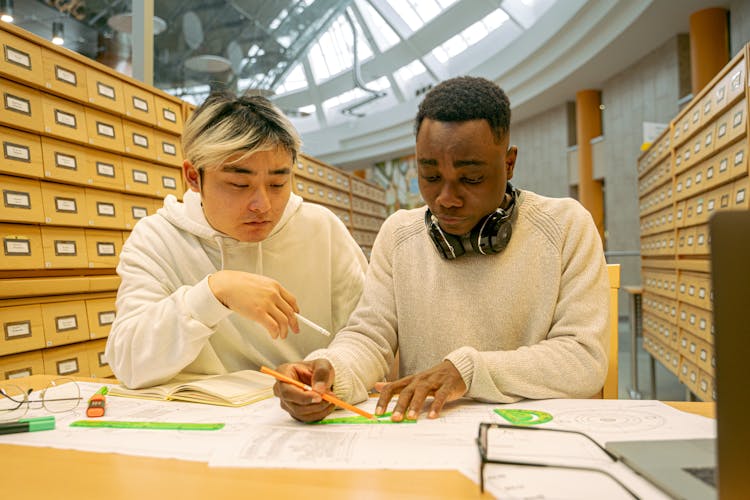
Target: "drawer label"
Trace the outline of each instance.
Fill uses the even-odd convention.
[[[55,120],[57,124],[65,126],[72,128],[77,128],[77,123],[75,115],[56,109],[55,112]]]
[[[61,168],[72,170],[77,170],[77,160],[75,156],[68,155],[61,153],[55,153],[55,159],[56,167]]]
[[[97,133],[100,135],[111,138],[115,138],[115,128],[111,125],[100,122],[97,121]]]
[[[62,67],[63,66],[55,65],[55,76],[57,80],[76,86],[77,84],[77,76],[75,72]]]
[[[114,165],[102,162],[96,162],[96,166],[97,174],[101,176],[113,178],[115,177],[115,169]]]
[[[170,109],[166,108],[164,108],[162,113],[164,119],[173,123],[176,123],[177,119],[176,113]]]
[[[32,69],[32,65],[30,55],[27,53],[18,49],[5,45],[5,60],[10,63],[18,65],[30,70]]]
[[[140,219],[146,217],[148,214],[147,210],[145,207],[141,207],[133,206],[132,209],[132,215],[134,219]]]
[[[77,256],[77,246],[76,241],[66,240],[55,240],[54,244],[56,256]]]
[[[5,108],[12,111],[22,113],[30,116],[31,112],[30,101],[26,99],[6,93],[4,95]]]
[[[134,132],[132,135],[134,145],[148,149],[149,145],[148,137],[145,136]]]
[[[31,328],[31,323],[29,319],[24,321],[4,323],[4,327],[5,337],[6,340],[11,340],[30,337],[32,333]]]
[[[17,191],[8,190],[3,190],[4,205],[9,208],[14,208],[31,209],[30,193]]]
[[[77,203],[76,199],[71,198],[55,197],[55,206],[57,212],[72,213],[77,213]]]
[[[31,256],[30,239],[16,238],[4,238],[3,241],[4,248],[4,252],[6,256]]]
[[[166,176],[162,176],[162,184],[164,188],[171,189],[176,189],[176,179],[172,177]]]
[[[97,254],[100,256],[116,256],[116,251],[115,244],[110,242],[97,242]]]
[[[140,110],[144,112],[148,112],[149,108],[148,107],[148,102],[133,95],[132,99],[133,107]]]
[[[98,313],[98,321],[100,326],[110,325],[114,322],[115,318],[115,311],[103,311]]]
[[[27,146],[12,143],[8,142],[4,142],[3,145],[4,153],[4,157],[7,159],[16,161],[29,162],[31,161],[30,154],[30,148]]]
[[[61,316],[55,318],[56,327],[56,331],[59,332],[74,330],[78,328],[77,316],[74,313],[73,315]]]
[[[132,172],[132,177],[134,182],[142,183],[147,185],[149,181],[148,176],[148,172],[134,169]]]
[[[57,374],[62,375],[72,374],[79,371],[78,358],[70,358],[72,359],[62,360],[57,362]]]
[[[97,90],[98,94],[114,101],[116,97],[114,88],[101,82],[97,82]]]
[[[164,153],[170,155],[175,156],[176,154],[176,145],[165,141],[163,141],[162,144],[162,149]]]
[[[114,204],[106,202],[97,202],[96,206],[97,208],[97,214],[100,216],[111,217],[115,217],[116,212]]]

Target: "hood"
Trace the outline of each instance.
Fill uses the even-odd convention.
[[[214,242],[218,239],[230,241],[236,243],[235,239],[213,228],[208,222],[203,211],[200,194],[189,189],[184,195],[182,202],[178,201],[175,196],[169,195],[165,198],[163,207],[158,210],[157,214],[163,217],[175,226],[200,238]],[[290,192],[290,197],[279,221],[269,234],[266,240],[272,239],[277,232],[281,231],[302,204],[302,197]],[[250,246],[258,243],[245,243]]]

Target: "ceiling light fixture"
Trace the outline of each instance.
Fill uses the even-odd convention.
[[[14,20],[13,13],[14,15],[14,9],[13,0],[0,0],[0,20],[11,24]]]
[[[62,22],[57,21],[52,23],[52,38],[51,40],[53,44],[58,45],[64,45],[64,26]]]
[[[132,20],[133,16],[131,12],[126,12],[114,15],[108,19],[107,23],[109,27],[116,31],[126,33],[132,33]],[[155,36],[165,31],[167,27],[166,21],[157,16],[153,16],[153,35]]]

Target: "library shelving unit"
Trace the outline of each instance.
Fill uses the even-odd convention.
[[[5,22],[0,27],[0,147],[0,238],[2,245],[0,269],[0,378],[4,379],[40,373],[85,376],[108,376],[112,374],[103,356],[104,344],[115,315],[114,299],[119,280],[114,270],[123,242],[136,222],[161,206],[163,197],[169,193],[180,197],[184,191],[181,168],[182,101]]]
[[[747,210],[750,181],[748,175],[748,45],[687,104],[638,160],[638,179],[643,292],[642,301],[642,323],[645,349],[675,375],[696,396],[705,401],[715,400],[714,372],[716,363],[713,349],[715,337],[712,318],[713,296],[711,287],[709,219],[713,213],[723,210]]]

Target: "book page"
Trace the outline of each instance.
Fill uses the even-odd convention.
[[[188,382],[180,385],[171,392],[169,399],[235,406],[247,404],[272,396],[272,387],[275,382],[274,378],[253,370],[241,371]]]

